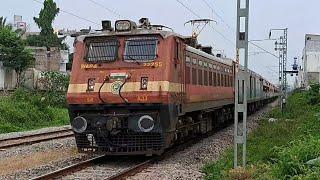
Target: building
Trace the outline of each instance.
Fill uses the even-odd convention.
[[[50,48],[42,47],[28,47],[26,48],[31,49],[34,55],[35,59],[35,66],[34,68],[39,71],[54,71],[59,72],[66,73],[66,65],[69,61],[68,56],[69,52],[66,50],[61,50],[58,48],[54,47]]]
[[[27,87],[32,88],[36,87],[36,82],[39,77],[41,72],[52,71],[58,72],[67,73],[66,66],[69,60],[69,51],[65,50],[61,50],[55,47],[47,49],[46,47],[26,47],[32,50],[35,60],[35,66],[27,70],[24,75],[24,82]],[[0,90],[11,90],[15,88],[17,84],[17,77],[15,72],[11,70],[7,70],[3,65],[0,60]]]
[[[313,83],[320,83],[320,35],[308,34],[305,37],[305,47],[303,51],[303,76],[302,78],[304,79],[302,84],[304,84],[308,86]]]

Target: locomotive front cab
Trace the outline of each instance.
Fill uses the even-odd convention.
[[[177,114],[176,110],[170,103],[170,94],[174,91],[179,91],[181,87],[169,82],[171,67],[174,66],[172,62],[174,42],[174,37],[164,37],[158,31],[150,30],[132,30],[129,32],[122,31],[116,32],[112,31],[99,34],[79,36],[75,45],[76,52],[74,58],[71,80],[68,91],[68,100],[71,124],[76,136],[76,143],[80,151],[96,151],[112,155],[145,154],[160,154],[171,144],[167,140],[166,131],[171,131],[172,124],[169,120]],[[128,25],[121,26],[116,24],[116,28],[125,29]]]

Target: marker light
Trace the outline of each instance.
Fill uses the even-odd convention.
[[[88,78],[88,84],[87,91],[92,92],[90,91],[94,91],[95,83],[95,79],[94,78],[90,78],[89,80]]]
[[[143,90],[147,90],[148,82],[148,77],[141,77],[140,89]]]

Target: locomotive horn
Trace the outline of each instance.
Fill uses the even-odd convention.
[[[148,18],[141,18],[139,21],[140,25],[146,27],[150,26],[151,24]]]
[[[113,29],[111,25],[111,21],[109,20],[105,20],[103,21],[102,22],[102,30],[105,31],[113,31]]]

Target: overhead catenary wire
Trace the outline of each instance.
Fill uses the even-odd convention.
[[[250,41],[249,42],[249,43],[258,48],[269,54],[274,57],[278,59],[279,59],[279,57],[271,52],[256,44]]]
[[[80,16],[76,14],[75,14],[72,12],[67,11],[60,8],[59,8],[61,12],[62,12],[64,13],[72,16],[82,20],[93,24],[101,26],[100,25],[100,24],[91,20],[88,19]],[[31,0],[33,1],[40,4],[42,4],[44,3],[38,0]]]
[[[121,15],[121,14],[116,11],[111,9],[112,8],[109,8],[98,2],[94,0],[89,0],[89,1],[98,6],[99,6],[109,12],[115,15],[119,18],[123,18],[125,19],[127,18]]]
[[[231,30],[235,31],[235,29],[227,23],[221,15],[220,16],[218,12],[217,14],[217,12],[213,6],[206,0],[202,0],[212,11],[221,21],[222,22]]]
[[[226,26],[230,27],[229,28],[234,30],[234,28],[233,28],[226,22],[222,16],[218,14],[216,10],[215,10],[213,6],[211,6],[209,2],[206,1],[208,0],[202,0],[216,15],[222,22],[226,24]],[[268,54],[269,54],[275,57],[275,58],[279,58],[279,57],[269,51],[258,45],[252,42],[252,41],[256,41],[258,40],[253,40],[251,41],[249,41],[249,43],[258,48],[262,50]],[[222,33],[219,35],[225,36]],[[267,40],[272,40],[270,39],[264,39]],[[229,42],[232,42],[230,39]],[[265,40],[261,40],[259,41],[263,41]],[[224,38],[227,39],[229,38]],[[217,33],[219,33],[218,31]]]

